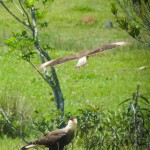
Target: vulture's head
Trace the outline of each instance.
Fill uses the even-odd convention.
[[[68,125],[66,125],[72,129],[75,129],[77,125],[77,119],[75,118],[70,118],[68,122]]]

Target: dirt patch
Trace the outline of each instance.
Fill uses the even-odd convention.
[[[81,18],[80,21],[81,23],[86,24],[95,24],[97,22],[95,18],[91,16],[85,16]]]

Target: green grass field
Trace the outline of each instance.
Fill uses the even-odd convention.
[[[109,51],[104,52],[88,59],[88,64],[80,69],[75,68],[76,61],[71,62],[56,66],[56,70],[65,99],[65,112],[75,112],[79,109],[89,104],[96,105],[102,104],[104,106],[109,109],[122,109],[117,105],[124,100],[131,97],[132,93],[135,91],[138,84],[141,86],[141,93],[150,99],[150,69],[138,70],[139,67],[146,66],[150,66],[150,51],[140,44],[135,41],[125,32],[120,29],[115,21],[115,19],[111,13],[111,10],[109,1],[100,0],[94,0],[92,1],[86,0],[78,1],[56,0],[49,8],[49,12],[46,19],[49,23],[49,27],[39,31],[41,43],[46,43],[48,42],[53,49],[49,51],[52,59],[73,54],[79,51],[96,48],[102,45],[108,44],[119,41],[131,41],[130,45],[124,47],[120,47]],[[44,82],[33,68],[26,62],[20,59],[15,55],[8,53],[8,48],[5,43],[5,40],[11,36],[11,32],[16,32],[23,29],[10,15],[6,13],[4,9],[0,6],[2,13],[0,17],[0,31],[1,35],[0,40],[0,95],[0,108],[5,108],[6,110],[13,109],[14,103],[16,103],[18,111],[22,111],[33,116],[35,110],[43,110],[48,113],[50,109],[55,109],[55,105],[53,99],[52,92],[49,86]],[[0,140],[0,150],[5,150],[7,149],[12,150],[16,149],[17,150],[21,143],[19,139],[9,139],[5,138]],[[105,28],[105,23],[112,20],[114,28]],[[93,19],[95,22],[87,22],[83,20],[88,17]],[[35,58],[35,65],[39,67],[40,63],[39,58]]]

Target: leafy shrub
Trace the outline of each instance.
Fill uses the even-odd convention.
[[[133,97],[132,97],[128,99],[123,102],[129,102],[127,107],[127,111],[109,111],[105,108],[98,106],[94,106],[90,105],[83,109],[79,109],[78,122],[79,120],[78,134],[79,140],[77,140],[78,145],[83,147],[87,150],[108,149],[124,149],[128,148],[135,147],[135,149],[149,149],[150,147],[150,131],[149,125],[150,121],[149,118],[150,112],[149,108],[146,108],[149,103],[148,99],[143,96],[139,93],[139,86],[137,90],[134,94],[133,92]],[[143,108],[142,109],[142,104],[139,103],[144,101],[147,105]]]
[[[125,123],[126,125],[126,121],[125,121],[127,118],[124,113],[118,112],[119,113],[108,111],[102,107],[92,106],[88,106],[88,107],[84,109],[80,109],[79,111],[81,115],[79,116],[78,117],[79,123],[78,136],[82,139],[78,141],[80,146],[84,146],[84,148],[88,150],[93,149],[93,150],[100,149],[111,149],[118,148],[120,147],[128,144],[127,134],[125,133],[127,126],[124,126]]]

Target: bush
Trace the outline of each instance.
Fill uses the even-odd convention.
[[[123,103],[128,103],[127,107],[127,111],[108,111],[106,108],[95,106],[90,105],[83,109],[80,109],[79,112],[78,119],[79,123],[78,132],[78,137],[79,137],[77,141],[78,145],[83,147],[87,150],[108,149],[123,149],[135,147],[136,150],[139,149],[149,149],[150,147],[150,129],[149,127],[150,121],[149,117],[150,113],[149,107],[146,107],[150,104],[149,103],[148,99],[143,96],[139,93],[139,88],[138,86],[137,91],[133,93],[132,97],[124,101]],[[145,102],[146,103],[145,108],[141,103],[141,102]],[[141,107],[143,106],[144,108]]]
[[[93,106],[88,106],[87,108],[80,110],[79,111],[81,115],[78,117],[79,123],[78,136],[82,139],[78,141],[80,146],[85,146],[83,147],[87,150],[93,149],[91,150],[102,149],[112,149],[116,148],[116,149],[120,147],[124,147],[129,144],[128,136],[126,132],[128,125],[127,127],[126,122],[127,118],[125,114],[120,112],[107,111],[107,110],[101,107]]]

